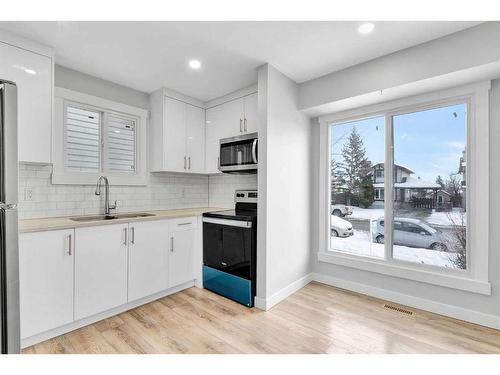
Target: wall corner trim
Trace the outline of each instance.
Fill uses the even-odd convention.
[[[268,298],[255,297],[255,307],[265,311],[269,310],[274,306],[288,297],[308,284],[313,280],[313,274],[309,273],[293,282],[288,285],[272,295]]]

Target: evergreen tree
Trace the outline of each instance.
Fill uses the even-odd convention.
[[[354,127],[351,132],[347,141],[344,145],[341,152],[343,157],[343,162],[342,167],[346,190],[349,197],[357,196],[359,197],[361,190],[363,180],[365,180],[367,176],[371,176],[371,164],[366,155],[366,151],[363,144],[363,141],[356,128]]]
[[[343,188],[345,184],[344,174],[342,164],[336,161],[332,157],[331,162],[331,194],[332,204],[340,203],[339,198],[343,197],[344,192]]]
[[[372,176],[368,174],[369,175],[365,175],[361,182],[361,190],[359,196],[359,205],[364,208],[368,208],[369,207],[373,204],[374,200],[374,193],[373,180]]]

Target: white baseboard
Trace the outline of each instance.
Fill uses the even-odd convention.
[[[325,284],[336,287],[356,292],[400,304],[465,321],[496,329],[500,329],[500,316],[480,312],[422,298],[409,295],[355,282],[345,280],[328,275],[313,273],[312,280]]]
[[[286,286],[268,298],[255,297],[255,307],[260,309],[266,311],[270,309],[277,304],[285,299],[289,296],[302,288],[311,282],[314,276],[310,273]]]
[[[120,306],[73,322],[36,335],[21,339],[21,348],[25,348],[72,331],[99,321],[116,315],[134,308],[156,300],[191,287],[194,285],[194,280],[160,292]]]

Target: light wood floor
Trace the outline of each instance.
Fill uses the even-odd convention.
[[[384,301],[313,282],[267,312],[245,307],[205,290],[191,288],[113,317],[25,349],[24,353],[286,353],[500,353],[500,331],[479,326],[410,308],[413,316],[383,307]]]

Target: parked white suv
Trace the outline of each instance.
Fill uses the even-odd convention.
[[[331,206],[331,211],[332,215],[334,215],[338,217],[344,217],[353,213],[353,211],[352,207],[345,205],[335,204]]]

